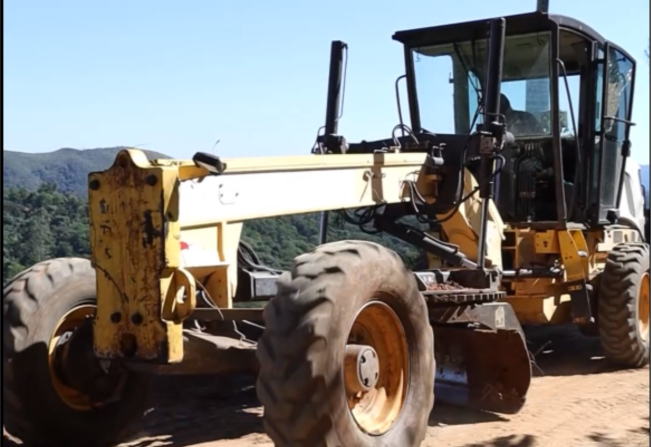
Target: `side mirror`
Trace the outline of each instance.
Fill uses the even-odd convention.
[[[202,152],[197,152],[192,159],[196,166],[203,168],[210,172],[213,175],[220,175],[224,172],[226,168],[226,164],[221,161],[217,156],[210,154]]]

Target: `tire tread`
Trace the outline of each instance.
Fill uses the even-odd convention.
[[[258,356],[261,370],[257,382],[258,396],[264,406],[264,425],[267,433],[277,446],[314,447],[325,446],[328,433],[332,430],[335,421],[328,415],[326,394],[328,390],[323,366],[309,354],[314,350],[324,350],[328,343],[329,317],[335,307],[336,297],[329,295],[329,284],[344,281],[355,273],[355,266],[366,259],[381,256],[384,262],[390,262],[395,270],[407,271],[398,255],[377,244],[364,241],[341,241],[327,244],[296,258],[291,270],[279,278],[277,296],[268,303],[264,311],[266,329],[258,345]],[[419,445],[424,438],[426,427],[418,426],[408,428],[417,431],[409,436],[416,441],[413,445]],[[434,404],[432,392],[430,407]]]
[[[609,254],[600,284],[599,297],[599,329],[602,345],[606,358],[611,362],[620,366],[631,368],[641,368],[649,363],[649,350],[648,343],[641,339],[638,333],[638,319],[637,298],[639,282],[645,270],[648,271],[649,255],[649,246],[645,243],[634,242],[617,245]]]
[[[71,447],[111,447],[131,429],[131,423],[138,421],[133,415],[144,415],[149,382],[135,373],[128,392],[124,398],[124,405],[117,403],[120,408],[111,408],[109,413],[103,410],[81,413],[67,409],[66,414],[52,414],[58,410],[49,407],[52,402],[43,396],[35,396],[29,388],[39,384],[23,380],[28,376],[32,381],[48,380],[48,385],[40,384],[49,388],[49,377],[42,373],[45,360],[39,355],[35,357],[29,349],[43,335],[36,335],[43,324],[56,324],[56,317],[49,312],[57,297],[52,293],[70,281],[75,281],[94,276],[95,272],[89,260],[80,258],[57,258],[38,263],[15,276],[3,289],[3,422],[8,432],[28,445],[37,446],[64,445]],[[57,435],[62,439],[50,439]]]

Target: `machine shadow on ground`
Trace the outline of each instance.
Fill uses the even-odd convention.
[[[533,447],[537,445],[536,438],[531,435],[509,435],[507,436],[501,436],[487,442],[467,444],[462,447]]]
[[[541,440],[531,435],[509,435],[497,437],[489,441],[484,441],[477,443],[466,444],[462,447],[542,447],[546,444]],[[586,437],[586,442],[593,446],[608,447],[629,447],[625,441],[620,441],[603,434],[595,433]],[[648,430],[644,433],[648,434]]]
[[[152,400],[152,409],[145,417],[139,430],[120,446],[127,447],[143,447],[164,446],[185,447],[212,441],[235,439],[257,433],[264,433],[259,402],[255,394],[254,379],[248,376],[235,378],[190,377],[159,377],[155,386],[156,391]]]
[[[567,376],[597,374],[615,371],[607,363],[603,357],[603,352],[598,338],[583,336],[573,324],[564,325],[526,328],[527,342],[533,361],[532,366],[533,377]],[[430,415],[429,426],[462,425],[469,425],[492,422],[506,422],[510,420],[509,416],[504,417],[497,414],[438,403]],[[494,440],[496,446],[529,446],[533,439],[521,436],[517,439],[510,437],[506,437]]]
[[[533,377],[556,376],[568,376],[606,373],[616,371],[605,360],[599,338],[583,336],[575,326],[571,324],[557,326],[541,327],[528,327],[524,329],[527,336],[527,344],[533,360]]]
[[[595,433],[588,436],[588,439],[594,444],[605,447],[629,447],[625,444],[615,439],[613,439],[607,435],[599,433]]]
[[[443,426],[466,425],[471,425],[485,423],[506,422],[510,421],[507,418],[494,413],[476,410],[440,403],[436,403],[430,415],[429,422],[429,427]]]

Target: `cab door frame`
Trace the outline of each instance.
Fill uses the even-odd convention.
[[[618,46],[606,41],[604,45],[597,44],[595,91],[595,119],[594,124],[595,146],[598,158],[592,159],[590,173],[590,200],[592,212],[589,219],[592,227],[617,223],[625,176],[626,160],[630,155],[630,129],[634,124],[631,120],[632,116],[636,62],[631,56]],[[624,76],[624,81],[620,92],[613,91],[613,83],[606,82],[609,78]],[[616,110],[608,110],[612,104],[611,99],[615,93],[618,97]],[[622,73],[619,67],[621,62],[627,73]],[[595,189],[595,175],[598,176]],[[623,105],[626,110],[621,110]],[[593,163],[599,163],[596,167]]]

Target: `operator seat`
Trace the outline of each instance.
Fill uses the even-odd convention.
[[[520,135],[534,135],[543,133],[542,127],[534,115],[528,112],[514,110],[511,106],[510,101],[506,95],[502,93],[500,96],[500,114],[504,115],[506,120],[507,130],[513,134],[516,137]]]

